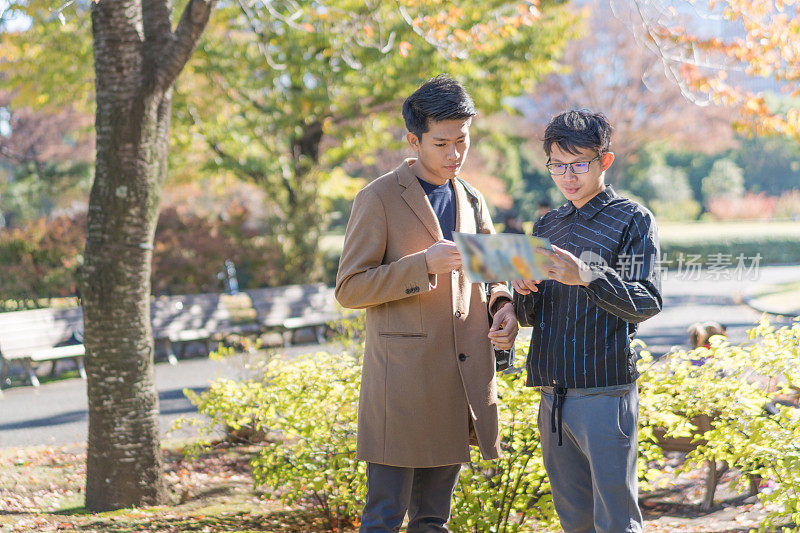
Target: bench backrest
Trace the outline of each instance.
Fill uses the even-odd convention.
[[[280,326],[288,318],[295,318],[319,314],[335,314],[338,309],[335,302],[333,289],[328,287],[323,283],[303,285],[294,285],[271,288],[256,289],[244,291],[250,298],[257,315],[259,323],[268,327]]]
[[[51,308],[0,313],[0,354],[7,359],[26,357],[33,351],[50,348],[68,340],[75,331],[82,331],[83,327],[82,308],[76,308],[55,309]]]
[[[151,300],[151,322],[154,339],[166,338],[178,334],[183,331],[205,329],[213,331],[223,331],[231,322],[231,316],[223,302],[220,294],[209,293],[203,294],[157,297]]]
[[[182,331],[201,330],[223,333],[243,323],[253,323],[252,308],[260,325],[271,327],[281,326],[287,318],[299,318],[317,315],[332,315],[338,312],[332,289],[323,283],[250,290],[236,296],[222,295],[213,293],[159,297],[151,299],[151,322],[154,339],[161,339],[179,336]],[[82,309],[77,307],[64,309],[43,309],[0,313],[0,354],[7,358],[24,357],[31,351],[50,348],[69,339],[74,331],[83,331]]]

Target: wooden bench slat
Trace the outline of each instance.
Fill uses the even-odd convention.
[[[29,357],[34,361],[46,361],[64,358],[76,357],[85,355],[85,348],[83,344],[78,344],[76,345],[71,345],[55,347],[44,350],[31,351]]]

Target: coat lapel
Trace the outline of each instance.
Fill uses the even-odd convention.
[[[417,178],[411,170],[409,165],[415,160],[409,159],[404,162],[396,171],[399,184],[405,188],[401,196],[415,214],[429,231],[432,237],[438,241],[444,238],[436,216],[424,191]]]

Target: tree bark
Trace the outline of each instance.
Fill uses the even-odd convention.
[[[157,505],[166,501],[158,422],[159,403],[154,381],[153,348],[149,309],[152,246],[167,167],[172,85],[208,21],[214,0],[190,0],[175,34],[170,31],[169,4],[155,0],[101,0],[92,6],[97,101],[95,178],[90,197],[83,274],[82,306],[84,311],[89,429],[87,459],[86,508],[91,511],[102,511],[134,506]]]

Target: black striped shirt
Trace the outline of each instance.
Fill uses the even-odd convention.
[[[570,252],[582,259],[591,268],[592,280],[588,286],[570,286],[551,280],[545,280],[539,284],[539,292],[514,296],[515,313],[522,324],[534,327],[527,363],[528,386],[560,386],[570,388],[602,387],[632,383],[638,378],[634,353],[630,346],[637,330],[637,324],[655,315],[661,310],[662,302],[660,291],[659,248],[656,223],[651,213],[635,202],[617,195],[610,186],[577,210],[571,202],[542,216],[534,226],[534,235],[548,238],[553,244]]]

